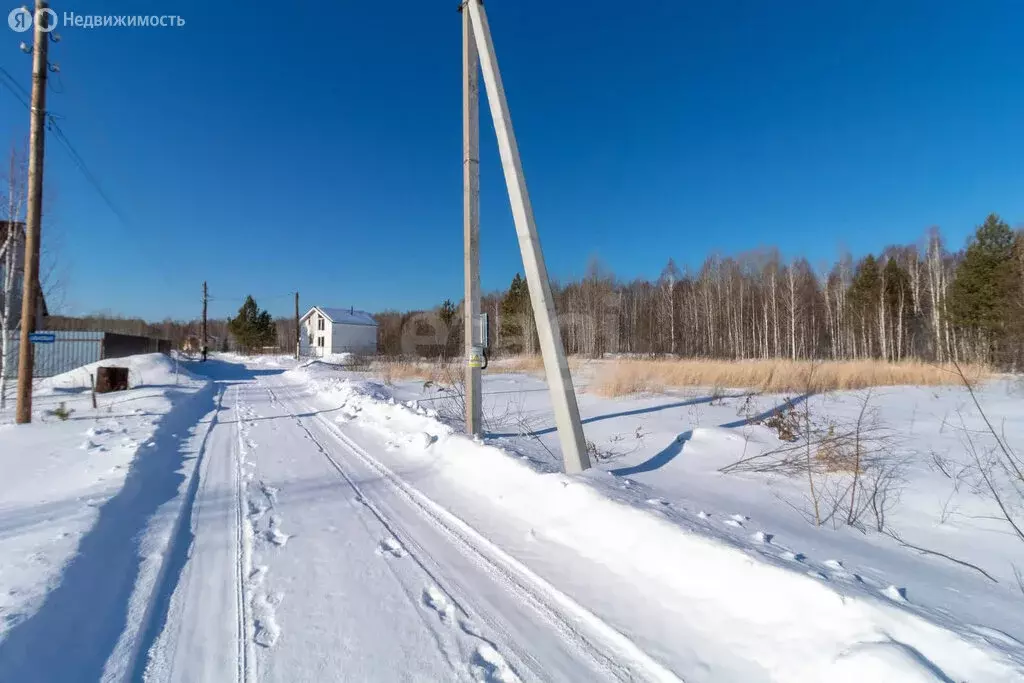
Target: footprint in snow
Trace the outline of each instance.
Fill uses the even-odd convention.
[[[252,606],[255,630],[254,639],[258,645],[268,648],[273,646],[280,636],[280,630],[275,617],[275,606],[281,602],[281,595],[273,596],[257,595],[253,600]]]
[[[270,528],[267,530],[266,535],[267,540],[277,546],[281,547],[286,544],[290,537],[288,534],[283,533],[280,529],[280,519],[276,514],[270,518]]]
[[[276,496],[278,492],[277,488],[269,485],[261,480],[259,484],[261,490],[271,504],[271,506],[276,505],[277,501]]]
[[[749,520],[749,518],[743,515],[737,514],[733,514],[726,520],[723,523],[730,526],[742,528],[745,521]]]
[[[447,623],[452,622],[454,615],[454,608],[448,598],[440,589],[435,586],[427,586],[423,592],[423,603],[428,607],[437,613],[442,622]]]
[[[378,554],[388,554],[397,558],[401,558],[405,556],[406,552],[403,546],[393,537],[388,537],[381,541],[378,547]]]
[[[837,579],[860,582],[864,580],[858,575],[847,570],[839,560],[830,559],[823,562],[824,566],[831,570],[830,574],[833,579]]]
[[[906,592],[906,588],[900,587],[896,587],[895,585],[891,585],[881,591],[880,592],[887,597],[896,602],[905,603],[907,602]]]
[[[478,646],[473,656],[471,667],[471,673],[475,681],[486,683],[520,683],[520,680],[502,656],[492,645],[484,643]]]
[[[765,544],[770,544],[774,536],[763,531],[759,531],[752,535],[752,538],[754,541]]]
[[[782,558],[789,561],[802,562],[807,557],[803,554],[790,551],[787,551],[782,554]]]
[[[249,515],[252,520],[255,521],[261,518],[267,509],[263,502],[256,499],[251,499],[248,501]]]
[[[648,505],[657,506],[664,506],[668,507],[672,505],[669,501],[659,498],[651,498],[646,501]]]
[[[248,579],[251,586],[257,586],[262,583],[267,573],[268,567],[264,565],[259,565],[250,572]]]

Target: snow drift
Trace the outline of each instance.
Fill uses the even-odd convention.
[[[634,640],[643,649],[686,680],[956,680],[1015,681],[1024,678],[1024,644],[1005,634],[994,634],[957,621],[954,617],[914,605],[912,597],[898,587],[873,585],[835,562],[818,562],[797,552],[754,553],[715,528],[707,514],[669,520],[649,501],[632,494],[629,481],[593,470],[579,477],[537,472],[523,460],[458,434],[417,403],[399,404],[382,383],[341,377],[327,369],[312,365],[289,372],[341,408],[338,420],[392,445],[386,464],[397,472],[416,471],[415,486]],[[759,544],[771,544],[771,535],[750,530]],[[741,528],[746,520],[738,515],[724,524]]]

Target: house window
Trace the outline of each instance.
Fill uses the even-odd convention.
[[[322,331],[323,329],[324,331],[324,319],[322,318],[318,318],[318,330]]]
[[[324,338],[325,337],[321,336],[317,338],[317,344],[320,348],[324,346]]]

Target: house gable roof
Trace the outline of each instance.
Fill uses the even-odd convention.
[[[301,319],[303,322],[315,311],[319,312],[334,324],[341,324],[372,326],[377,327],[377,322],[370,313],[350,308],[349,309],[314,306]]]

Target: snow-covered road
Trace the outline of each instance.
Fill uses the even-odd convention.
[[[227,356],[181,366],[158,353],[127,359],[136,382],[125,394],[103,396],[94,408],[82,382],[89,368],[53,380],[39,395],[44,402],[68,402],[71,419],[44,418],[25,428],[0,423],[0,450],[9,455],[0,485],[0,681],[66,682],[267,681],[680,681],[1020,681],[1024,675],[1024,655],[1012,586],[978,587],[952,571],[923,573],[909,593],[867,562],[843,563],[851,553],[821,552],[813,538],[739,514],[759,492],[653,497],[656,488],[597,468],[571,477],[506,446],[505,436],[473,441],[439,418],[436,387],[388,387],[370,376],[318,361]],[[985,603],[976,609],[950,611],[924,598],[942,591]],[[686,446],[690,458],[700,457],[697,431]],[[615,407],[611,416],[641,414]]]
[[[221,387],[221,402],[206,438],[191,508],[192,550],[171,595],[149,655],[147,678],[154,681],[445,680],[674,680],[673,676],[613,629],[518,563],[385,467],[330,418],[329,411],[313,408],[309,386],[290,382],[285,375],[262,371],[240,376],[238,366],[211,362],[204,368]]]

